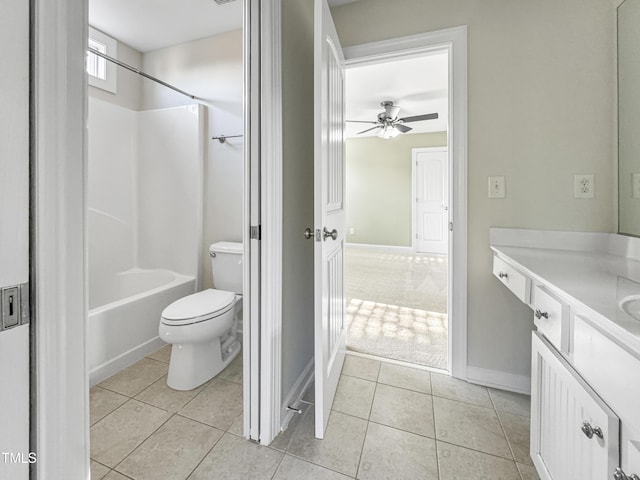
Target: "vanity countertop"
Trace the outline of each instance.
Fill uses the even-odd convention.
[[[624,300],[629,301],[627,309],[640,314],[640,261],[633,253],[634,245],[629,246],[625,237],[612,234],[568,232],[548,232],[507,229],[491,229],[491,250],[535,281],[544,284],[576,307],[576,313],[586,316],[598,324],[600,328],[640,356],[640,322],[620,307]],[[639,239],[629,239],[634,244]]]

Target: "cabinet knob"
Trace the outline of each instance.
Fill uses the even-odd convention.
[[[594,435],[601,439],[603,439],[603,434],[602,430],[598,427],[592,427],[589,422],[585,421],[582,424],[581,429],[587,438],[591,439]],[[626,477],[622,477],[623,479]]]
[[[537,319],[541,319],[543,317],[548,320],[549,316],[547,312],[544,312],[540,311],[542,310],[536,309],[534,314]],[[584,427],[583,430],[584,432]],[[589,438],[591,438],[590,436]]]
[[[508,274],[504,272],[499,272],[498,276],[502,279],[503,278],[508,278]]]
[[[619,467],[617,467],[614,472],[613,475],[614,480],[640,480],[639,476],[635,474],[631,474],[630,476],[627,476],[623,470]]]

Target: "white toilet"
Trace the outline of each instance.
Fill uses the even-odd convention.
[[[159,328],[160,339],[172,345],[167,384],[171,388],[177,390],[192,390],[220,373],[239,353],[241,346],[236,336],[238,319],[242,306],[243,267],[242,262],[243,247],[241,243],[219,242],[211,245],[209,250],[211,258],[215,289],[208,289],[182,298],[169,305],[162,313]]]

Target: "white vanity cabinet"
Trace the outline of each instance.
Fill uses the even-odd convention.
[[[492,230],[493,273],[498,280],[533,310],[535,330],[532,334],[531,424],[530,454],[541,480],[640,480],[640,320],[634,320],[622,311],[621,306],[626,298],[640,298],[640,258],[627,258],[624,253],[631,250],[640,251],[640,243],[632,248],[616,235],[600,234],[576,234],[564,232],[537,232],[500,229],[491,229],[500,231],[498,236]],[[566,245],[576,245],[572,251]]]
[[[552,346],[539,334],[534,331],[532,347],[532,404],[530,448],[532,460],[542,480],[561,479],[599,480],[610,478],[613,471],[619,464],[619,418],[580,377]]]

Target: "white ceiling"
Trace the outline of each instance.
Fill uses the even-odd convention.
[[[420,133],[446,131],[448,122],[448,53],[441,53],[424,57],[414,58],[387,63],[363,66],[348,69],[346,73],[346,119],[351,120],[368,120],[375,121],[378,113],[384,110],[380,105],[381,101],[392,100],[400,109],[399,118],[435,112],[439,114],[439,119],[408,123],[413,129],[410,133]],[[347,123],[346,137],[363,136],[372,136],[376,134],[376,130],[360,135],[356,133],[370,127],[366,124]]]
[[[242,24],[242,1],[236,0],[220,6],[211,0],[89,0],[89,24],[142,52],[146,52],[241,28]],[[380,102],[390,100],[401,108],[400,117],[437,112],[440,119],[411,123],[412,133],[445,131],[447,126],[447,54],[439,54],[420,58],[408,59],[389,63],[352,68],[347,71],[346,108],[347,120],[375,120],[377,114],[381,111]],[[347,136],[353,136],[366,128],[367,124],[347,124]],[[331,6],[344,5],[358,0],[328,0]],[[375,131],[363,135],[375,135]]]
[[[89,24],[141,52],[146,52],[214,35],[241,28],[242,24],[242,1],[236,0],[220,6],[212,0],[89,0]],[[330,6],[335,6],[350,3],[357,0],[329,0]]]

